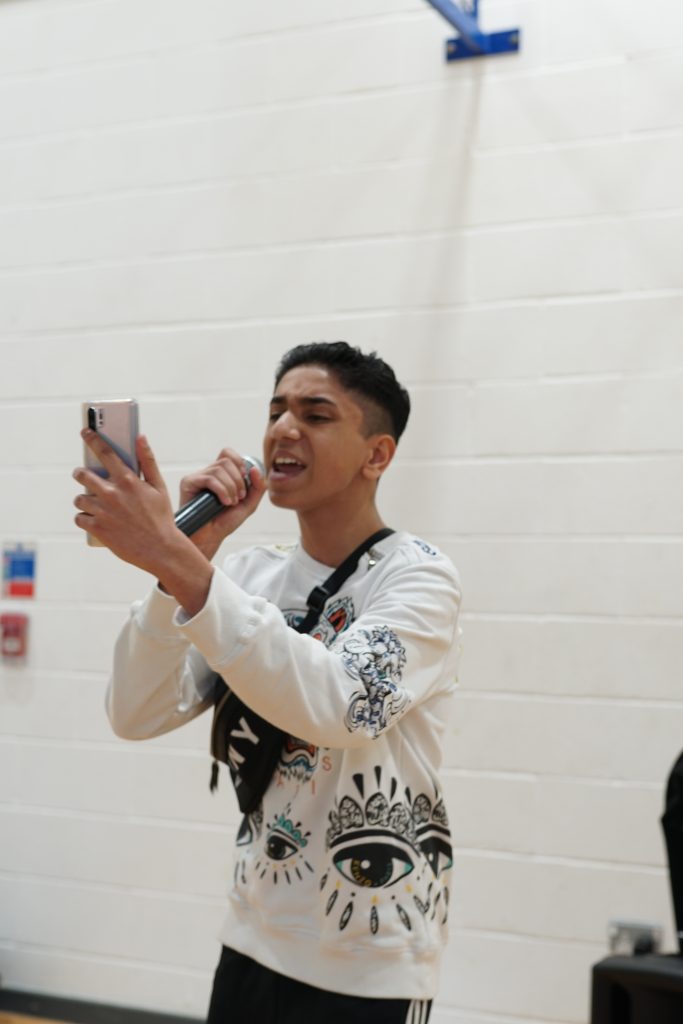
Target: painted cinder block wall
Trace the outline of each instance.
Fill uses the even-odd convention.
[[[486,26],[523,28],[522,54],[449,67],[441,58],[450,29],[423,0],[294,0],[269,6],[234,0],[1,0],[0,25],[0,539],[38,545],[38,578],[27,665],[0,668],[0,972],[6,986],[201,1016],[206,1008],[237,816],[227,785],[208,795],[207,720],[153,743],[126,744],[111,735],[102,706],[112,642],[131,602],[149,586],[143,574],[86,545],[71,523],[80,401],[133,394],[171,486],[225,444],[258,451],[273,364],[286,347],[303,340],[344,338],[388,357],[412,391],[415,412],[393,471],[382,484],[385,518],[444,547],[461,570],[465,597],[463,670],[446,752],[446,784],[456,843],[452,931],[435,1024],[586,1024],[590,965],[605,954],[609,918],[645,918],[672,927],[659,818],[665,774],[683,744],[681,596],[683,572],[683,362],[679,327],[683,310],[683,5],[663,0],[645,18],[641,0],[481,0]],[[292,520],[265,506],[228,545],[292,538]]]

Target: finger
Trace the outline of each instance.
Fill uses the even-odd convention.
[[[252,466],[248,474],[248,478],[252,487],[254,487],[258,490],[265,490],[266,484],[264,475],[257,466]]]
[[[109,486],[105,481],[105,479],[93,471],[78,466],[72,473],[72,477],[85,488],[87,493],[99,495],[103,494]]]
[[[266,491],[266,483],[264,477],[256,467],[253,467],[249,474],[250,486],[246,493],[246,496],[242,503],[249,512],[250,515],[259,504]]]
[[[241,471],[244,469],[244,461],[242,455],[233,449],[227,448],[222,448],[219,454],[216,461],[228,463],[229,462],[236,464]]]
[[[94,523],[93,517],[84,513],[80,513],[74,517],[74,522],[77,527],[89,533],[93,531]]]
[[[89,494],[78,494],[73,500],[74,506],[82,512],[92,516],[100,506],[98,500],[93,496]]]
[[[222,504],[229,507],[238,503],[246,492],[246,484],[238,466],[232,458],[224,458],[209,466],[204,471],[184,477],[181,483],[181,502],[187,502],[198,493],[203,490],[210,490]]]
[[[217,474],[230,494],[234,502],[240,501],[246,496],[247,486],[245,475],[246,467],[244,461],[240,458],[238,462],[231,460],[223,459],[218,465],[217,470]]]
[[[104,467],[110,477],[120,477],[130,472],[128,467],[109,444],[95,431],[85,427],[80,433],[86,445],[97,457]]]
[[[183,481],[183,493],[187,492],[192,496],[204,490],[211,491],[218,499],[222,505],[229,507],[239,503],[239,484],[227,473],[220,467],[216,467],[211,473],[197,474]]]
[[[140,467],[143,476],[146,482],[159,491],[166,491],[166,485],[153,452],[146,437],[142,435],[137,438],[137,454]]]

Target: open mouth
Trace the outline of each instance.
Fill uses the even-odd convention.
[[[296,477],[306,468],[304,464],[295,458],[290,456],[277,456],[273,461],[271,466],[270,475],[271,479],[290,479]]]

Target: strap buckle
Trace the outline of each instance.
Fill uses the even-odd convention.
[[[314,612],[319,616],[322,612],[326,601],[333,595],[326,589],[324,585],[317,585],[310,593],[307,600],[307,604],[310,611]]]

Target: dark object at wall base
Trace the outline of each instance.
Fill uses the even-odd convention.
[[[643,955],[635,957],[610,957],[593,966],[591,1024],[680,1024],[683,1020],[683,956],[675,955]]]
[[[0,989],[0,1012],[22,1014],[51,1021],[59,1021],[68,1024],[201,1024],[200,1019],[146,1011],[136,1009],[42,995],[12,990]]]
[[[671,889],[678,936],[679,949],[683,954],[683,753],[675,763],[668,778],[665,801],[665,809],[661,819],[667,849]]]

